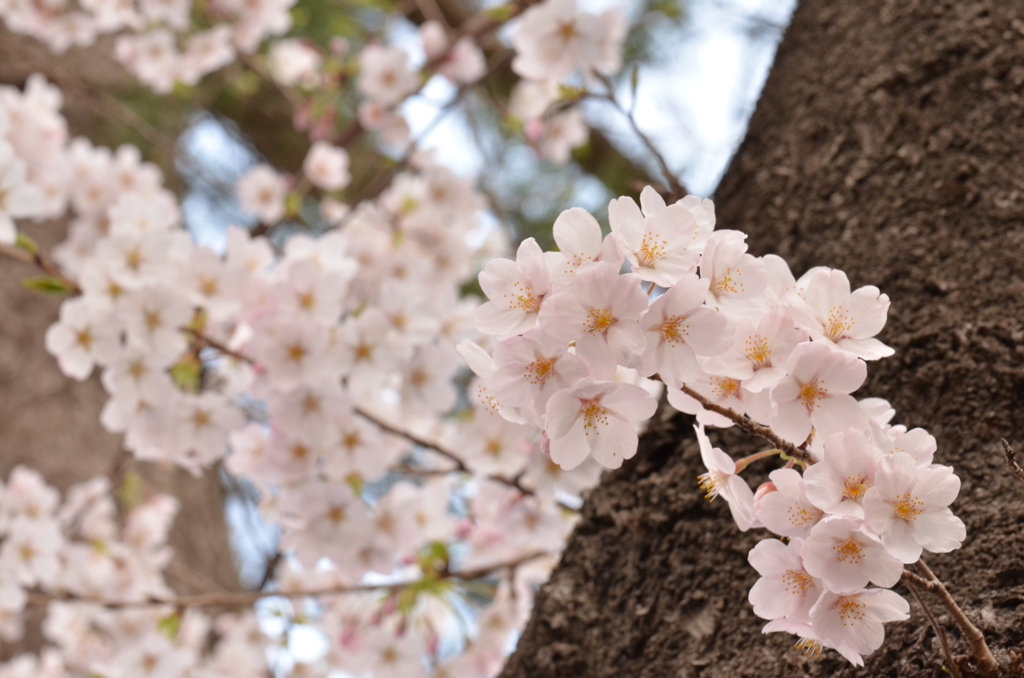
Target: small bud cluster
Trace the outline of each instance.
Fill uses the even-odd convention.
[[[966,535],[964,525],[948,508],[960,489],[952,468],[932,464],[935,440],[923,430],[888,425],[894,412],[880,399],[855,400],[851,394],[866,380],[866,362],[893,353],[875,337],[885,323],[890,300],[873,286],[852,290],[842,271],[818,267],[796,279],[778,256],[755,257],[748,253],[744,233],[715,229],[713,204],[690,196],[670,206],[648,187],[639,207],[630,198],[617,198],[608,206],[612,232],[604,238],[595,219],[580,208],[564,212],[553,227],[558,252],[543,252],[531,238],[520,246],[516,260],[490,261],[479,279],[489,301],[475,312],[478,328],[499,338],[491,356],[469,342],[459,347],[479,376],[491,406],[509,421],[525,421],[544,429],[553,462],[570,469],[591,457],[606,468],[617,468],[638,450],[636,427],[652,415],[656,404],[647,390],[612,379],[624,367],[665,383],[669,404],[697,417],[701,456],[708,470],[699,480],[709,498],[724,497],[740,530],[763,526],[790,541],[765,540],[750,553],[750,561],[762,576],[749,595],[756,614],[771,620],[764,631],[789,631],[816,645],[828,645],[858,664],[882,643],[882,622],[907,618],[908,603],[889,589],[900,579],[904,564],[916,563],[922,551],[945,552],[958,548]],[[766,426],[805,458],[803,476],[789,463],[755,493],[738,475],[752,460],[781,452],[777,449],[736,462],[709,442],[703,426],[729,426],[747,421]]]

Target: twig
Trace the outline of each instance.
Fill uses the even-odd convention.
[[[696,400],[706,409],[721,415],[729,419],[740,428],[749,434],[758,436],[770,442],[787,456],[809,464],[815,463],[813,457],[805,450],[798,447],[782,438],[769,427],[759,423],[747,416],[739,413],[734,410],[715,403],[701,394],[684,384],[681,388],[682,392]]]
[[[973,658],[977,661],[981,675],[987,678],[993,678],[999,675],[1000,669],[999,664],[992,655],[987,645],[983,634],[968,618],[952,597],[944,585],[923,561],[919,560],[916,564],[917,569],[926,581],[933,582],[935,586],[933,591],[938,597],[957,625],[970,646]]]
[[[1004,438],[1001,441],[1006,459],[1007,465],[1012,473],[1024,483],[1024,469],[1016,461],[1016,455],[1015,451]]]
[[[594,74],[605,86],[608,92],[602,96],[619,110],[627,120],[633,130],[657,161],[662,172],[665,176],[672,200],[677,200],[685,196],[687,192],[667,163],[663,155],[647,135],[640,129],[632,112],[623,107],[616,97],[613,84],[609,78],[600,74]]]
[[[259,600],[270,597],[297,598],[331,596],[365,592],[386,592],[393,593],[422,582],[423,578],[388,584],[364,584],[329,587],[298,591],[273,591],[259,590],[231,593],[214,593],[164,598],[152,597],[140,600],[116,600],[70,594],[55,594],[29,593],[26,605],[36,607],[46,605],[51,602],[74,602],[95,604],[110,609],[131,609],[155,606],[169,606],[179,609],[191,607],[227,607],[252,605]],[[516,568],[529,561],[548,555],[547,551],[536,551],[515,559],[486,567],[469,570],[439,573],[438,579],[455,579],[469,581],[489,576],[500,570]]]
[[[58,266],[38,252],[33,254],[19,248],[6,245],[0,245],[0,254],[7,257],[38,268],[48,275],[58,280],[67,287],[70,294],[76,295],[82,291],[77,283],[64,275]]]
[[[918,587],[915,581],[920,581],[924,582],[924,580],[905,570],[903,580],[919,604],[937,636],[940,642],[946,665],[953,678],[960,678],[960,671],[959,667],[954,660],[948,643],[948,639],[944,629],[942,628],[919,592]],[[905,575],[911,575],[909,578]]]

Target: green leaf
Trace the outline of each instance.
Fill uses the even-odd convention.
[[[633,67],[630,78],[631,98],[631,102],[635,102],[636,98],[639,80],[639,64],[635,64]]]
[[[181,624],[181,616],[177,611],[161,618],[157,623],[157,630],[173,642],[178,634]]]
[[[38,244],[28,236],[19,232],[15,243],[16,247],[25,251],[34,256],[38,254],[39,250]]]
[[[129,470],[125,475],[117,491],[117,497],[124,513],[126,513],[142,503],[142,480],[140,475],[137,471]]]
[[[514,4],[510,3],[507,3],[487,9],[484,13],[484,15],[496,21],[503,22],[509,20],[515,13],[516,9]]]
[[[26,288],[42,294],[57,296],[69,294],[74,291],[74,287],[66,281],[50,276],[36,276],[23,279],[21,284]]]
[[[170,376],[179,389],[187,393],[197,393],[201,390],[202,380],[202,363],[195,355],[189,355],[182,359],[170,369]]]

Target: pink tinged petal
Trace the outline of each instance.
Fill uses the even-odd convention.
[[[585,364],[595,379],[602,380],[609,380],[613,377],[617,367],[619,356],[604,335],[585,333],[576,340],[576,354]]]
[[[652,186],[647,186],[641,191],[640,201],[644,214],[649,217],[655,216],[666,209],[666,202],[658,192]]]
[[[748,554],[748,563],[763,577],[767,577],[782,574],[788,570],[796,568],[802,570],[803,568],[798,549],[792,550],[788,545],[777,539],[766,539],[759,542]]]
[[[748,531],[752,525],[753,503],[753,492],[744,480],[736,475],[731,475],[726,480],[725,487],[720,494],[727,500],[732,516],[737,525],[742,532]]]
[[[584,431],[584,422],[582,418],[577,418],[568,432],[557,438],[551,438],[550,451],[552,461],[557,464],[564,470],[571,470],[579,466],[587,457],[590,451],[589,441]]]
[[[545,432],[552,441],[567,435],[581,418],[581,402],[574,389],[567,388],[553,394],[547,403]]]
[[[642,388],[629,384],[615,384],[616,387],[601,399],[602,405],[627,421],[637,423],[650,418],[654,413],[657,407],[657,403],[653,397]]]
[[[548,292],[549,282],[549,274],[543,253],[535,239],[531,237],[522,242],[517,251],[516,265],[526,279],[524,282],[530,286],[535,295],[542,296]]]
[[[936,553],[945,553],[959,548],[966,537],[966,529],[964,523],[948,509],[923,513],[910,525],[914,539],[926,550]]]
[[[566,292],[557,294],[546,299],[540,310],[539,317],[541,328],[553,337],[566,342],[574,341],[584,333],[587,323],[587,311],[573,292]]]
[[[588,211],[575,207],[562,212],[556,220],[553,227],[553,236],[558,247],[570,263],[577,266],[597,256],[602,246],[602,236],[600,226],[594,217]]]
[[[828,436],[852,428],[866,428],[868,424],[868,419],[852,396],[841,394],[834,395],[830,394],[817,400],[810,414],[810,421],[820,436]]]
[[[786,440],[798,445],[803,443],[807,438],[812,428],[810,415],[801,401],[793,400],[786,402],[776,401],[776,411],[771,420],[771,427],[775,432]],[[773,397],[779,385],[772,391]]]
[[[592,455],[596,461],[606,468],[613,469],[619,468],[624,460],[631,458],[636,454],[638,443],[638,437],[633,425],[612,415],[604,415],[608,418],[603,422],[598,421],[595,426],[587,430],[586,434]]]
[[[608,211],[612,232],[618,234],[622,239],[628,252],[633,252],[639,247],[645,227],[645,219],[636,203],[630,197],[621,197],[610,201]]]
[[[866,379],[867,373],[866,362],[847,354],[838,352],[833,356],[834,361],[830,369],[824,372],[821,381],[823,387],[828,389],[830,394],[840,393],[845,394],[851,393],[860,387]]]
[[[960,478],[954,474],[952,467],[940,466],[921,470],[922,472],[915,487],[915,493],[926,506],[933,507],[945,507],[952,503],[956,498],[959,492],[961,484]]]
[[[757,580],[749,592],[748,599],[756,615],[764,619],[772,620],[788,615],[793,606],[793,601],[784,593],[785,589],[781,589],[779,578],[762,577]]]
[[[909,617],[909,602],[894,591],[883,589],[873,589],[863,593],[861,599],[866,605],[868,611],[872,618],[880,622],[906,621]]]
[[[494,362],[484,349],[476,343],[469,340],[464,340],[457,345],[456,349],[473,372],[482,379],[486,379],[490,378],[494,370]]]
[[[904,564],[910,564],[918,561],[922,552],[922,548],[915,539],[907,522],[902,520],[895,520],[889,525],[888,529],[880,534],[883,545],[888,553]]]
[[[755,375],[754,365],[741,351],[730,350],[705,361],[703,366],[704,370],[710,374],[718,375],[744,381],[750,391],[755,389],[749,389],[749,382]],[[733,340],[742,342],[744,337],[737,337]],[[779,379],[786,374],[780,370]],[[778,379],[770,385],[777,383]]]
[[[886,322],[890,301],[887,295],[881,294],[878,288],[873,286],[866,286],[858,289],[852,293],[847,301],[847,306],[855,321],[854,326],[846,335],[853,339],[861,339],[873,337],[882,330]]]
[[[752,376],[743,380],[743,385],[749,392],[758,393],[769,391],[781,381],[786,375],[784,368],[768,367],[763,367],[755,371]],[[748,366],[751,363],[747,361]]]
[[[8,245],[12,245],[16,242],[17,236],[17,232],[13,221],[8,214],[0,210],[0,244]]]
[[[875,360],[894,355],[895,350],[878,340],[873,338],[866,339],[842,339],[835,343],[839,348],[851,354],[864,360]]]
[[[731,347],[736,326],[724,315],[710,308],[700,308],[688,314],[686,321],[689,329],[686,341],[696,354],[702,356],[716,356],[726,351]]]
[[[644,356],[650,356],[650,367],[645,367],[643,371],[647,377],[657,372],[667,386],[678,388],[684,383],[696,380],[700,374],[700,369],[694,352],[688,345],[684,344],[674,346],[666,342],[659,342],[652,352],[649,347]]]

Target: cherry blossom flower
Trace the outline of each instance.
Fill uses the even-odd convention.
[[[512,67],[519,76],[532,80],[559,80],[579,69],[607,74],[611,74],[620,68],[621,60],[620,48],[625,35],[625,21],[616,9],[599,16],[578,11],[573,0],[548,0],[531,8],[524,13],[522,22],[512,38],[517,54]]]
[[[824,512],[807,499],[805,482],[798,472],[792,469],[775,469],[769,476],[776,491],[769,492],[760,498],[758,517],[766,528],[778,535],[793,538],[806,538],[815,524],[823,517]]]
[[[862,500],[867,490],[873,485],[876,466],[881,457],[881,453],[863,432],[853,429],[841,433],[833,434],[824,443],[822,460],[808,468],[804,474],[808,499],[818,508],[833,514],[847,515],[863,519]]]
[[[559,390],[570,387],[589,374],[577,355],[567,352],[568,344],[552,337],[539,328],[535,328],[518,337],[512,337],[501,342],[495,348],[493,354],[494,366],[493,375],[487,380],[488,388],[500,402],[513,407],[523,407],[533,402],[538,413],[543,413],[549,398]]]
[[[90,375],[95,364],[105,365],[115,358],[121,346],[120,338],[121,330],[116,317],[108,310],[94,308],[88,299],[70,299],[61,306],[59,322],[49,328],[45,336],[45,344],[48,352],[55,356],[64,374],[81,381]]]
[[[646,347],[642,356],[641,373],[647,376],[657,373],[668,388],[678,388],[682,383],[696,380],[701,375],[696,356],[714,356],[726,351],[732,344],[734,327],[725,315],[702,305],[707,293],[708,282],[689,274],[678,280],[666,293],[656,298],[640,322],[646,338]]]
[[[25,163],[13,153],[13,149],[0,136],[0,244],[13,244],[16,239],[15,219],[34,217],[40,214],[43,200],[42,191],[36,186],[27,182]]]
[[[721,307],[741,317],[761,310],[756,305],[750,306],[767,286],[768,281],[764,262],[747,253],[746,235],[737,231],[724,230],[714,232],[708,237],[700,263],[700,277],[709,280],[708,304],[715,308]]]
[[[643,212],[630,197],[619,197],[609,204],[609,219],[612,231],[620,237],[633,272],[642,279],[663,287],[671,287],[686,274],[695,269],[700,254],[689,249],[696,232],[696,221],[693,213],[678,203],[653,212]],[[654,198],[656,191],[648,185],[641,195],[641,202],[659,204]]]
[[[301,40],[296,39],[276,40],[270,48],[267,55],[267,66],[273,78],[283,85],[291,86],[296,85],[308,88],[315,87],[318,81],[319,72],[322,67],[323,58],[318,50]]]
[[[757,616],[770,620],[785,617],[792,622],[810,623],[810,611],[824,591],[820,581],[809,574],[804,568],[800,553],[804,540],[795,537],[787,544],[775,539],[762,540],[749,552],[748,561],[761,576],[749,592],[749,600]]]
[[[656,401],[640,387],[612,382],[598,382],[586,377],[573,387],[556,392],[548,402],[546,432],[551,441],[551,459],[564,469],[572,469],[578,466],[590,455],[606,468],[619,468],[624,460],[634,457],[638,444],[638,437],[634,424],[649,418],[656,408]]]
[[[693,427],[696,432],[702,460],[708,471],[699,477],[700,486],[706,493],[706,497],[711,501],[720,496],[726,500],[733,518],[741,531],[747,531],[752,525],[753,493],[748,484],[739,477],[736,463],[721,449],[714,447],[705,433],[703,423]]]
[[[878,538],[868,530],[862,521],[842,516],[829,516],[815,525],[801,548],[801,554],[806,572],[821,579],[828,590],[839,593],[853,592],[866,586],[869,581],[880,587],[890,588],[898,582],[903,570],[902,563],[887,552]]]
[[[801,279],[802,291],[791,296],[793,300],[792,308],[796,321],[817,340],[828,341],[862,359],[872,360],[892,355],[894,350],[873,337],[885,326],[890,299],[873,286],[865,286],[851,293],[849,281],[845,273],[839,270],[820,268],[810,273],[806,280]]]
[[[373,101],[387,107],[395,106],[418,87],[419,79],[416,73],[408,68],[408,54],[400,48],[382,46],[378,44],[369,44],[360,52],[359,59],[360,73],[357,85],[360,92]]]
[[[850,427],[863,428],[867,423],[867,417],[850,394],[862,385],[866,377],[866,365],[860,359],[819,342],[800,344],[791,353],[787,366],[789,373],[770,392],[776,411],[770,422],[776,433],[794,444],[802,444],[814,427],[821,438]]]
[[[950,467],[942,466],[927,468],[921,468],[909,454],[897,453],[881,458],[876,469],[873,486],[865,493],[863,501],[866,523],[877,533],[888,552],[904,563],[912,563],[918,560],[923,549],[933,552],[943,553],[959,548],[966,536],[965,524],[948,508],[960,490],[960,481]]]
[[[303,170],[305,174],[314,185],[325,190],[334,191],[345,188],[349,183],[351,179],[349,172],[349,156],[345,149],[336,147],[325,141],[316,141],[311,147],[303,163]]]
[[[287,186],[285,180],[267,164],[258,164],[241,177],[236,184],[236,193],[242,210],[257,216],[262,223],[269,225],[276,224],[285,214],[285,198],[287,194]]]
[[[617,265],[621,264],[623,256],[619,239],[614,237],[602,237],[601,229],[596,219],[583,209],[574,207],[560,213],[553,226],[553,236],[559,251],[545,253],[552,280],[556,291],[565,291],[573,285],[577,269],[582,265],[594,261],[604,261]]]
[[[736,333],[730,349],[703,362],[703,369],[709,373],[738,380],[746,390],[756,393],[773,387],[787,374],[786,365],[787,359],[797,345],[806,340],[806,333],[794,326],[791,316],[786,309],[776,308],[760,318],[755,324],[742,320],[736,323]]]
[[[524,332],[537,324],[539,312],[550,287],[550,276],[539,246],[533,238],[527,238],[518,248],[516,262],[506,259],[495,259],[489,262],[479,277],[481,287],[490,301],[480,306],[474,314],[478,329],[482,332],[499,336],[507,336]]]
[[[638,277],[633,274],[620,275],[615,265],[603,262],[592,262],[579,267],[576,274],[576,282],[572,290],[554,295],[547,299],[540,311],[540,322],[543,330],[562,341],[576,341],[576,353],[586,364],[596,379],[607,379],[614,375],[616,364],[637,368],[646,342],[638,320],[647,308],[647,299],[640,287]]]
[[[811,623],[814,630],[824,642],[836,648],[855,665],[864,666],[859,655],[870,654],[880,647],[884,638],[883,622],[902,621],[909,619],[909,605],[905,599],[893,591],[882,589],[860,590],[843,593],[825,591],[811,612]]]

